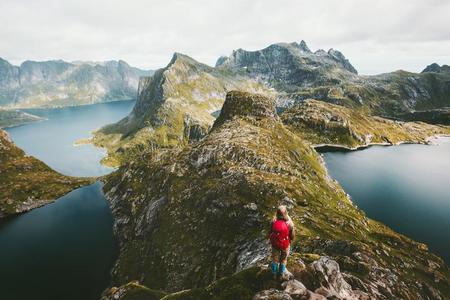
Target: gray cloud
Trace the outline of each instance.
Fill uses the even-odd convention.
[[[240,0],[169,0],[161,1],[139,0],[2,0],[0,4],[1,36],[0,56],[17,64],[26,59],[40,60],[60,58],[67,60],[94,60],[123,59],[134,65],[145,68],[157,68],[165,65],[175,51],[186,53],[203,62],[213,64],[218,56],[229,53],[236,48],[255,50],[276,42],[306,40],[311,49],[332,48],[341,50],[361,73],[379,73],[399,69],[419,71],[431,62],[450,63],[450,2],[445,0],[380,0],[376,1],[346,0],[303,1],[273,0],[248,1]]]

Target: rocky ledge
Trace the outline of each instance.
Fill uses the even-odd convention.
[[[123,286],[112,288],[104,293],[102,300],[126,299],[130,300],[141,299],[152,300],[161,299],[165,300],[204,299],[242,299],[265,300],[319,300],[334,299],[361,300],[370,299],[368,294],[359,289],[354,289],[346,280],[351,280],[351,275],[342,273],[338,263],[328,257],[311,254],[302,256],[295,254],[291,259],[292,269],[275,280],[265,264],[246,269],[228,277],[223,278],[203,288],[191,289],[168,294],[160,291],[152,290],[135,282],[131,282]],[[311,262],[311,258],[316,259]],[[366,288],[362,284],[361,288]]]

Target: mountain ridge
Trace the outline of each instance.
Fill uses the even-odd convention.
[[[323,50],[311,51],[303,40],[299,43],[277,43],[257,51],[234,50],[230,56],[219,58],[215,67],[210,67],[182,54],[175,53],[167,66],[155,72],[153,77],[141,79],[138,91],[138,100],[135,107],[129,116],[115,124],[106,126],[95,133],[94,144],[107,148],[109,157],[104,162],[117,167],[126,157],[126,153],[137,153],[147,146],[158,148],[183,146],[204,136],[211,126],[219,110],[226,92],[233,89],[262,93],[275,97],[278,109],[283,110],[308,99],[314,99],[358,110],[366,114],[388,118],[419,121],[443,122],[448,125],[446,113],[419,114],[411,115],[414,111],[426,111],[450,106],[450,72],[446,73],[429,72],[420,74],[401,71],[371,76],[359,75],[346,57],[337,50],[331,49],[327,52]],[[177,61],[181,67],[173,66]]]
[[[153,72],[138,69],[130,66],[123,60],[94,63],[84,62],[71,63],[61,60],[35,61],[27,60],[16,67],[0,57],[0,106],[12,108],[44,107],[67,106],[96,103],[106,101],[135,99],[137,90],[139,77],[151,74]]]
[[[157,70],[152,77],[143,77],[140,81],[138,99],[131,114],[115,124],[108,125],[102,128],[94,134],[94,144],[109,149],[109,156],[107,163],[117,164],[125,152],[131,153],[148,146],[164,148],[182,146],[201,138],[207,133],[214,121],[214,113],[221,109],[227,91],[237,89],[258,92],[272,93],[268,89],[256,81],[243,75],[238,71],[216,69],[205,64],[201,63],[186,55],[175,52],[167,67]]]

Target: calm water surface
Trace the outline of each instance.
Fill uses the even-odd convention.
[[[110,269],[116,256],[116,247],[112,231],[112,215],[103,195],[100,182],[92,185],[73,191],[53,203],[31,211],[0,224],[0,299],[10,300],[29,299],[43,299],[98,300],[103,289],[108,286]]]
[[[450,265],[450,138],[441,138],[435,141],[438,145],[404,145],[389,147],[375,146],[361,151],[343,152],[329,152],[323,154],[330,176],[338,180],[357,206],[366,212],[369,217],[381,221],[397,231],[416,240],[426,243],[432,251],[444,258]]]
[[[49,119],[44,121],[32,123],[7,129],[14,142],[28,154],[36,157],[43,161],[55,170],[66,175],[79,176],[97,176],[107,174],[113,170],[98,163],[104,157],[105,153],[102,149],[97,148],[90,144],[84,145],[74,146],[74,142],[81,139],[90,137],[90,132],[107,124],[117,121],[125,116],[130,112],[134,105],[135,101],[121,101],[83,106],[52,109],[30,109],[25,111]]]
[[[117,253],[117,249],[112,230],[112,216],[101,189],[101,182],[92,185],[80,188],[62,197],[53,203],[13,218],[0,221],[0,299],[11,300],[39,299],[46,300],[98,300],[102,291],[109,285],[110,271]],[[27,110],[34,114],[48,118],[48,120],[7,129],[13,140],[28,154],[33,155],[42,160],[56,170],[64,174],[82,176],[96,176],[109,173],[111,169],[101,166],[99,162],[104,154],[102,150],[89,145],[74,147],[73,142],[81,138],[89,137],[90,131],[118,120],[127,115],[134,105],[134,101],[127,101],[57,109]]]

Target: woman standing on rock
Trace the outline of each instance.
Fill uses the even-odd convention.
[[[286,270],[287,258],[289,254],[290,247],[290,243],[294,240],[295,234],[294,224],[292,220],[288,214],[286,206],[283,205],[278,207],[274,218],[271,222],[270,227],[270,234],[269,236],[272,247],[272,256],[271,271],[275,278],[278,274],[282,275]]]

